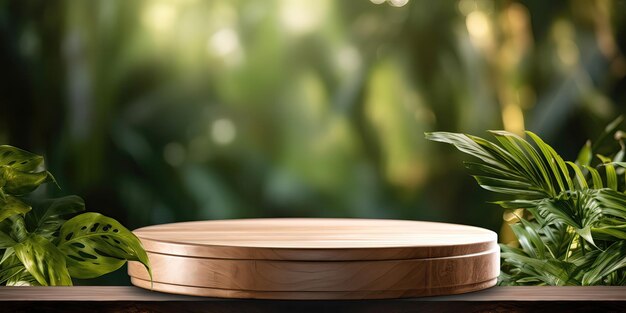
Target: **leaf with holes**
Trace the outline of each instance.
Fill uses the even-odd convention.
[[[34,173],[24,172],[8,166],[0,166],[0,177],[2,180],[3,184],[2,188],[4,193],[14,195],[24,195],[33,191],[42,184],[50,181],[55,182],[54,177],[49,172],[45,171]]]
[[[66,260],[63,253],[48,240],[38,235],[31,235],[24,241],[17,244],[13,247],[15,254],[33,278],[40,284],[45,286],[49,285],[53,286],[60,285],[73,285],[66,265]]]
[[[6,145],[0,145],[0,166],[7,166],[23,172],[30,172],[36,170],[44,161],[43,157],[12,146]]]
[[[70,274],[77,278],[93,278],[117,270],[128,260],[143,262],[150,273],[148,257],[139,240],[135,235],[115,220],[97,213],[84,213],[69,220],[61,227],[58,246],[61,251],[65,254]]]

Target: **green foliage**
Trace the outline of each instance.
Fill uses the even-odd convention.
[[[495,202],[506,209],[514,209],[518,214],[516,223],[509,225],[519,241],[519,248],[501,244],[503,262],[500,285],[626,285],[626,195],[624,191],[624,175],[623,148],[611,158],[596,154],[599,164],[591,166],[593,152],[591,143],[587,142],[582,149],[576,162],[564,161],[554,149],[532,132],[526,132],[532,143],[517,135],[503,131],[490,131],[497,141],[493,142],[478,137],[455,133],[438,132],[425,134],[427,139],[454,145],[459,150],[479,159],[481,162],[466,162],[465,165],[482,188],[507,196],[504,200]],[[606,128],[606,133],[613,133],[621,120]]]
[[[60,231],[60,240],[58,247],[68,258],[68,269],[73,278],[93,278],[115,270],[122,266],[126,260],[137,260],[148,265],[148,258],[139,241],[132,233],[115,220],[97,213],[86,213],[75,217],[63,224]]]
[[[50,241],[38,235],[33,234],[27,237],[24,241],[17,244],[13,247],[15,254],[24,266],[27,271],[34,277],[39,284],[44,286],[53,285],[72,285],[71,277],[66,266],[66,260],[64,254]]]
[[[148,258],[138,238],[117,221],[97,213],[83,213],[65,221],[66,216],[84,211],[85,207],[83,200],[76,196],[71,196],[41,201],[28,200],[20,197],[36,189],[45,182],[54,181],[53,175],[46,171],[37,171],[43,163],[42,157],[14,147],[3,145],[0,150],[0,252],[3,256],[0,260],[0,284],[13,285],[40,285],[45,286],[72,285],[72,278],[94,278],[118,269],[128,260],[139,261],[150,271]]]

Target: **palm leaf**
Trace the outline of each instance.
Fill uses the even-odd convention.
[[[461,151],[478,158],[480,162],[464,162],[465,166],[482,188],[504,195],[510,198],[493,202],[507,209],[524,209],[531,214],[519,216],[519,222],[510,226],[519,241],[520,249],[501,244],[503,263],[499,283],[503,285],[563,285],[626,284],[626,276],[626,194],[619,191],[618,167],[626,167],[626,162],[622,162],[625,152],[624,145],[620,143],[621,149],[613,158],[597,155],[604,168],[603,174],[591,165],[594,147],[589,140],[582,148],[575,163],[563,160],[553,148],[532,132],[526,132],[533,144],[517,135],[503,131],[490,131],[497,143],[474,136],[439,132],[426,134],[427,139],[451,144]],[[614,130],[621,119],[609,126],[603,136]]]
[[[463,152],[478,158],[487,164],[504,169],[508,169],[508,167],[499,160],[491,153],[486,150],[466,135],[453,133],[441,132],[437,132],[433,133],[426,133],[426,139],[450,144],[454,145],[458,149]]]
[[[594,189],[602,189],[603,187],[603,185],[601,177],[598,171],[595,169],[589,166],[582,166],[591,173],[594,187]]]
[[[538,199],[554,194],[555,190],[551,182],[544,183],[549,176],[540,155],[530,144],[517,136],[510,133],[493,131],[494,136],[498,139],[502,146],[499,146],[481,138],[467,135],[442,132],[427,133],[426,138],[430,140],[452,144],[461,151],[469,154],[486,163],[479,166],[474,163],[465,164],[477,173],[477,180],[482,188],[492,191],[516,195],[523,195],[530,199]]]
[[[555,179],[560,189],[557,193],[565,191],[566,189],[564,185],[560,169],[558,167],[548,145],[544,143],[541,139],[531,132],[526,132],[535,142],[543,155],[543,159],[540,160],[538,156],[535,157],[535,162],[546,162],[551,171],[551,177]],[[547,180],[549,178],[543,177]],[[560,157],[556,156],[560,159]],[[569,183],[571,184],[571,180]]]
[[[618,241],[613,244],[607,249],[601,253],[591,265],[589,270],[583,275],[582,281],[582,285],[593,285],[599,283],[603,278],[619,269],[626,267],[626,244],[622,241]]]
[[[533,133],[527,130],[526,134],[530,136],[535,142],[542,152],[544,156],[545,160],[547,160],[554,175],[559,183],[559,186],[561,186],[561,191],[571,190],[575,188],[574,187],[571,179],[565,162],[556,152],[553,148],[545,143],[540,137]],[[561,175],[565,181],[567,190],[563,185],[561,178]]]
[[[587,183],[586,178],[582,171],[578,165],[570,161],[567,161],[566,164],[568,165],[574,170],[577,181],[579,188],[580,189],[584,190],[589,188]]]

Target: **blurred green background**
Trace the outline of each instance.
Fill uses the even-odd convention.
[[[626,0],[518,1],[465,0],[457,1],[401,0],[268,0],[18,1],[0,0],[0,141],[42,154],[63,189],[41,188],[40,195],[78,194],[85,198],[88,209],[114,217],[131,229],[146,225],[188,220],[254,217],[354,217],[416,219],[464,223],[500,230],[503,211],[486,201],[496,200],[476,185],[460,164],[464,156],[448,147],[424,141],[422,132],[440,130],[486,135],[486,129],[505,129],[519,134],[525,129],[534,131],[571,160],[587,138],[594,138],[610,120],[626,111]],[[124,270],[86,284],[129,284]]]

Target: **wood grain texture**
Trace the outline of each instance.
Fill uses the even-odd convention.
[[[588,312],[593,313],[626,312],[626,302],[524,302],[518,301],[500,302],[429,302],[425,301],[399,302],[392,300],[350,301],[279,301],[247,300],[225,301],[177,302],[134,302],[124,301],[95,303],[91,302],[65,302],[59,301],[31,303],[27,302],[5,302],[1,312],[30,313],[36,312],[57,313],[66,313],[70,312],[85,313],[115,313],[124,312],[135,313],[144,312],[159,313],[163,312],[190,313],[279,313],[283,312],[288,313],[350,312],[375,313],[387,312],[400,313],[460,313],[467,312],[478,313],[482,312],[491,313],[544,313],[565,312],[569,313]]]
[[[351,291],[258,291],[211,288],[179,285],[158,283],[131,277],[131,282],[136,286],[157,291],[177,294],[210,297],[247,299],[292,300],[353,300],[376,299],[409,298],[427,296],[457,294],[475,291],[493,287],[497,281],[495,278],[488,281],[450,287],[436,287],[415,289],[397,290],[373,290]]]
[[[151,226],[138,229],[133,232],[141,239],[147,251],[177,255],[211,258],[267,260],[293,260],[316,261],[409,259],[444,257],[471,254],[486,251],[496,247],[497,235],[492,231],[470,226],[429,222],[396,220],[358,219],[304,219],[280,218],[278,219],[252,219],[186,222]]]
[[[296,301],[215,298],[184,296],[156,292],[128,286],[78,286],[74,287],[0,287],[1,312],[81,312],[182,312],[257,313],[296,312],[300,313],[337,312],[361,312],[365,313],[382,312],[407,313],[514,312],[626,312],[626,287],[593,286],[589,287],[495,287],[479,291],[457,295],[399,299],[377,300],[315,301],[300,300]]]
[[[493,286],[499,271],[499,249],[496,243],[496,235],[491,231],[469,226],[439,223],[411,221],[352,219],[251,219],[178,223],[146,227],[135,231],[147,250],[151,265],[155,290],[183,294],[226,297],[272,299],[338,299],[342,296],[351,299],[402,297],[461,293]],[[146,283],[150,278],[146,270],[134,261],[127,268],[134,284],[141,287],[150,287]]]
[[[1,286],[0,291],[0,302],[35,302],[54,301],[77,302],[210,302],[237,303],[298,303],[301,301],[272,301],[213,298],[180,295],[156,292],[132,286],[95,286],[51,287],[35,286],[11,287]],[[370,301],[357,301],[361,303],[399,303],[432,302],[535,302],[541,303],[554,302],[626,302],[626,286],[529,286],[519,287],[497,286],[491,288],[464,294],[413,298]],[[355,303],[355,301],[330,301],[334,303]],[[329,303],[326,301],[315,301],[319,303]],[[305,300],[303,303],[312,303]]]
[[[469,255],[444,258],[416,259],[408,260],[316,262],[294,261],[239,260],[196,258],[175,256],[152,253],[148,253],[153,271],[153,281],[161,283],[202,287],[255,291],[295,291],[299,292],[318,291],[330,292],[365,291],[401,291],[412,290],[411,296],[435,294],[427,290],[437,288],[437,294],[446,293],[458,293],[457,289],[467,289],[463,286],[494,280],[499,275],[499,250],[494,249],[490,251]],[[130,262],[128,268],[129,276],[145,280],[150,279],[146,270],[139,262]],[[419,295],[416,290],[422,290]]]

